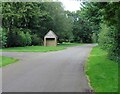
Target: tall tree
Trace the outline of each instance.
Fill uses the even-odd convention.
[[[2,5],[2,16],[3,14],[2,23],[2,28],[6,28],[7,29],[8,43],[8,47],[11,46],[16,46],[18,45],[11,44],[11,40],[13,37],[15,38],[13,35],[13,33],[15,29],[24,33],[25,35],[28,31],[30,33],[31,37],[35,35],[37,35],[39,38],[36,39],[38,39],[40,38],[40,40],[43,39],[44,35],[50,30],[52,30],[58,35],[59,39],[66,40],[66,39],[69,40],[72,38],[73,38],[72,29],[72,22],[70,18],[66,16],[66,13],[63,8],[62,3],[58,2],[3,2]],[[19,34],[18,32],[17,34]]]

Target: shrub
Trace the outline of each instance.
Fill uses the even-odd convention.
[[[6,29],[4,28],[5,29],[0,28],[0,48],[2,48],[6,47],[7,42]]]
[[[17,39],[18,46],[26,46],[27,44],[27,39],[25,33],[22,31],[17,33],[19,34],[17,35],[18,37],[18,41]]]
[[[27,41],[26,34],[22,31],[23,30],[18,28],[14,28],[10,30],[7,35],[8,36],[8,40],[7,43],[8,47],[12,47],[25,46],[27,45]]]
[[[16,32],[20,32],[21,31],[17,28],[12,28],[14,29],[10,29],[7,34],[8,39],[7,42],[7,47],[13,47],[17,46],[17,43],[15,42],[19,41],[18,38],[19,40],[19,36],[16,36],[19,34]]]
[[[101,31],[99,35],[99,43],[100,47],[108,51],[108,55],[110,59],[118,61],[119,56],[117,54],[119,50],[117,46],[117,44],[118,44],[116,39],[117,33],[116,34],[117,31],[115,27],[111,26],[109,26],[109,27],[103,24],[101,26]]]
[[[43,44],[43,40],[35,34],[33,35],[32,36],[32,45],[42,45]]]
[[[110,50],[115,43],[115,38],[114,40],[115,36],[115,28],[113,27],[107,27],[105,24],[101,24],[101,28],[99,36],[99,41],[98,39],[99,44],[101,47],[102,48],[108,50]]]
[[[97,40],[98,38],[96,33],[93,33],[92,36],[92,41],[93,43],[97,43]]]
[[[26,38],[27,42],[26,45],[31,45],[32,41],[31,36],[29,32],[26,32]]]

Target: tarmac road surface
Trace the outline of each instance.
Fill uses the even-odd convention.
[[[85,45],[73,47],[70,47],[64,50],[59,51],[49,52],[44,53],[40,52],[2,52],[3,56],[5,56],[17,58],[20,60],[16,63],[11,64],[2,68],[2,91],[5,92],[86,92],[86,90],[90,90],[87,79],[85,75],[84,66],[87,59],[89,55],[92,48],[92,47],[96,46],[93,44],[85,44]]]

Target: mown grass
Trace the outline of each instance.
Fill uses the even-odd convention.
[[[12,63],[14,63],[19,60],[13,58],[2,56],[0,56],[0,67],[2,67]]]
[[[64,42],[64,43],[57,45],[60,47],[66,47],[79,46],[84,44],[78,43],[71,43],[67,42],[69,43]]]
[[[66,49],[68,47],[74,46],[78,46],[82,44],[79,43],[62,43],[64,44],[59,44],[59,45],[55,47],[56,46],[46,46],[48,47],[42,46],[33,46],[19,47],[14,47],[8,48],[0,49],[0,51],[4,51],[15,52],[43,52],[56,51]]]
[[[98,47],[94,47],[92,51],[86,64],[86,73],[89,78],[91,86],[92,86],[96,93],[97,92],[118,92],[118,64],[116,62],[112,61],[107,58],[107,53],[108,52],[104,51]]]

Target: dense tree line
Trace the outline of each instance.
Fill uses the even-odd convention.
[[[6,47],[28,46],[31,45],[42,45],[43,43],[43,38],[46,33],[50,30],[52,30],[56,33],[59,38],[59,42],[67,41],[72,42],[86,43],[97,42],[99,43],[100,47],[108,51],[109,58],[113,59],[117,61],[120,61],[120,19],[119,21],[120,15],[120,2],[102,2],[104,3],[96,2],[86,2],[82,3],[81,8],[79,11],[75,12],[65,11],[63,7],[62,3],[58,2],[3,2],[2,5],[2,28],[0,28],[0,32],[1,46]]]
[[[66,13],[60,2],[41,2],[43,3],[35,2],[3,2],[2,5],[2,17],[3,15],[2,22],[2,30],[5,34],[2,36],[7,38],[3,38],[3,41],[7,43],[3,43],[3,46],[8,47],[20,46],[33,45],[42,45],[43,43],[43,38],[46,33],[50,30],[53,30],[58,36],[60,41],[61,40],[65,40],[65,39],[69,40],[73,38],[72,29],[72,20],[66,16]]]
[[[100,39],[99,43],[102,48],[107,49],[107,50],[109,54],[108,54],[110,58],[115,60],[119,62],[120,62],[120,19],[119,21],[120,15],[120,2],[112,2],[108,3],[98,4],[98,7],[102,10],[103,16],[103,21],[104,19],[103,25],[104,23],[104,29],[102,25],[101,26],[101,33],[100,33],[101,35],[100,36],[99,40]],[[105,32],[105,34],[101,34],[102,33]],[[107,39],[102,39],[104,37]]]
[[[91,24],[93,30],[93,34],[94,40],[96,36],[96,38],[101,48],[102,48],[108,51],[108,54],[109,58],[115,60],[119,62],[120,60],[120,22],[119,17],[120,19],[120,2],[101,2],[103,3],[99,2],[91,2],[89,3],[84,3],[83,10],[84,15],[87,19],[88,20],[92,23]]]
[[[2,5],[2,17],[3,15],[2,22],[2,27],[1,31],[2,37],[3,37],[1,42],[3,47],[14,47],[21,46],[38,45],[42,45],[43,43],[43,38],[46,33],[50,30],[52,30],[57,34],[59,42],[67,41],[72,42],[79,42],[88,43],[92,42],[92,34],[93,34],[91,26],[89,21],[83,16],[82,15],[80,11],[75,12],[65,11],[63,7],[62,3],[58,2],[3,2]],[[2,33],[3,31],[3,35]]]

